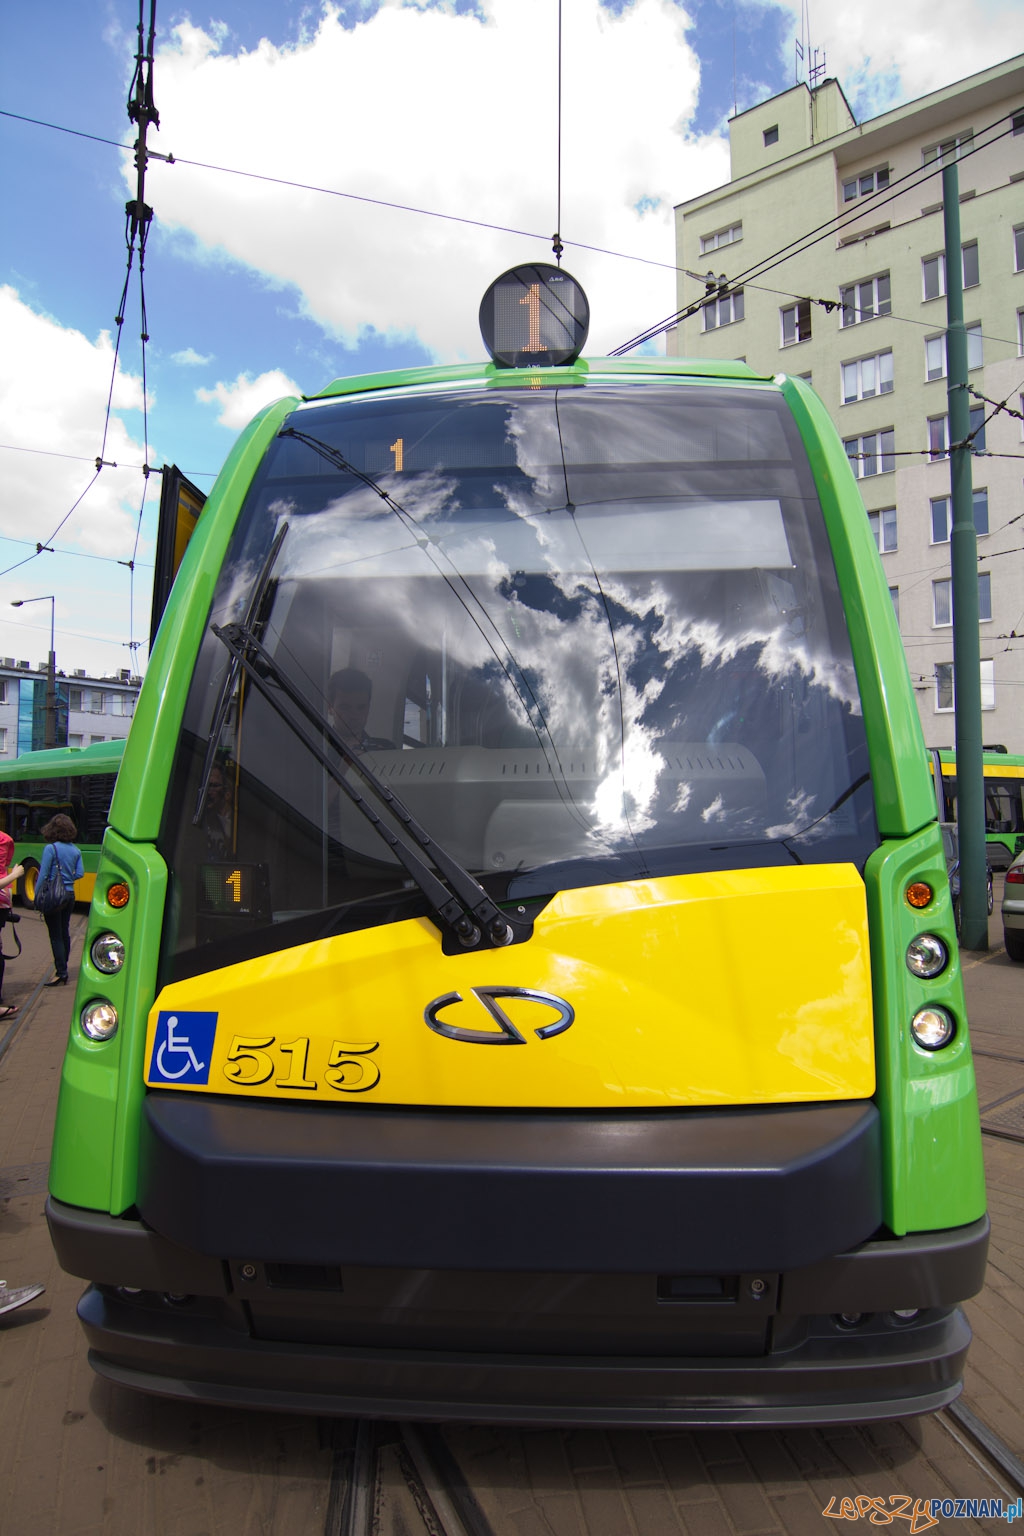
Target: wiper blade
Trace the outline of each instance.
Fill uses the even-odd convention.
[[[423,829],[404,804],[338,735],[320,710],[307,701],[249,628],[235,622],[222,627],[213,624],[212,631],[260,693],[386,843],[426,898],[436,925],[462,949],[502,946],[529,938],[533,925],[507,917],[473,876]],[[386,825],[365,795],[345,777],[344,768],[354,769],[438,871],[440,878],[420,854]],[[293,712],[297,710],[318,734],[310,733]],[[333,761],[323,739],[342,762]]]
[[[227,712],[239,675],[239,663],[233,656],[229,661],[219,692],[212,719],[193,819],[193,825],[200,825],[204,816],[210,781]],[[249,595],[243,625],[246,633],[252,633],[258,624],[265,624],[266,617],[261,612],[270,583],[273,570],[289,526],[287,522],[283,522],[278,529],[267,555]]]

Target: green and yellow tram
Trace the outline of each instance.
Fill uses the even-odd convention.
[[[928,1412],[957,1395],[970,1332],[958,1304],[981,1287],[988,1236],[977,1103],[953,919],[927,758],[886,585],[842,443],[810,388],[733,363],[577,358],[586,302],[565,273],[540,265],[500,278],[481,309],[494,362],[347,379],[264,410],[238,441],[200,519],[162,622],[110,813],[64,1067],[47,1212],[61,1264],[90,1283],[78,1307],[96,1370],[119,1383],[184,1399],[382,1417],[687,1425],[838,1422]]]
[[[987,858],[991,869],[1005,869],[1024,848],[1024,756],[993,748],[983,750],[983,779]],[[932,773],[936,757],[940,764],[943,804],[943,819],[953,822],[957,815],[957,768],[955,751],[942,749],[931,753]]]
[[[40,831],[55,814],[63,813],[74,821],[85,873],[75,886],[76,901],[88,902],[92,896],[102,841],[124,748],[123,739],[96,743],[84,748],[56,748],[28,752],[0,765],[0,828],[15,840],[15,858],[26,870],[16,885],[15,898],[31,906],[35,891],[35,882],[45,844]]]

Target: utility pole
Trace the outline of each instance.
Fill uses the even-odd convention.
[[[967,341],[963,320],[963,293],[958,168],[955,160],[942,171],[947,309],[947,378],[952,520],[950,545],[953,628],[957,802],[960,866],[961,949],[982,951],[988,950],[987,865],[982,741],[977,537],[973,512]]]

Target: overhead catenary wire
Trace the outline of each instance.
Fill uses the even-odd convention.
[[[119,467],[106,457],[123,329],[135,255],[138,251],[142,405],[144,450],[144,488],[136,526],[134,545],[130,561],[117,561],[129,568],[129,649],[134,657],[137,646],[134,637],[134,575],[149,476],[154,468],[149,464],[148,397],[146,354],[149,332],[144,280],[145,251],[153,210],[145,203],[145,179],[148,157],[146,138],[149,127],[160,125],[153,97],[153,77],[156,0],[150,0],[148,40],[145,25],[145,0],[139,0],[138,45],[127,107],[128,118],[139,130],[134,152],[137,172],[136,196],[125,204],[126,271],[115,319],[115,335],[110,380],[106,400],[99,452],[94,460],[95,471],[87,486],[46,539],[36,543],[34,553],[0,571],[2,577],[37,558],[42,552],[53,552],[52,543],[94,486],[104,467]]]

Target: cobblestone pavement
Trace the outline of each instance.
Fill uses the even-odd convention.
[[[48,1289],[37,1301],[0,1319],[0,1536],[337,1536],[341,1529],[339,1426],[299,1416],[237,1412],[151,1398],[117,1388],[92,1375],[74,1308],[82,1284],[57,1269],[43,1219],[47,1158],[72,989],[42,989],[50,973],[45,928],[28,915],[20,926],[26,953],[8,967],[5,999],[20,1005],[18,1030],[0,1038],[0,1273],[12,1286],[42,1280]],[[519,1431],[485,1426],[448,1429],[445,1439],[496,1536],[749,1536],[839,1532],[853,1525],[834,1521],[843,1498],[915,1499],[1007,1497],[1017,1491],[946,1414],[870,1427],[776,1432]],[[1019,1456],[1024,1450],[1024,1144],[989,1136],[985,1138],[994,1234],[988,1284],[969,1310],[975,1332],[963,1402]],[[988,957],[965,957],[983,1108],[994,1118],[1024,1099],[1021,999],[1024,971],[995,949]],[[415,1506],[402,1481],[398,1451],[382,1451],[376,1527],[384,1536],[421,1536]],[[1006,1521],[939,1518],[939,1529],[1006,1530]],[[864,1507],[858,1528],[881,1523],[880,1510]]]

